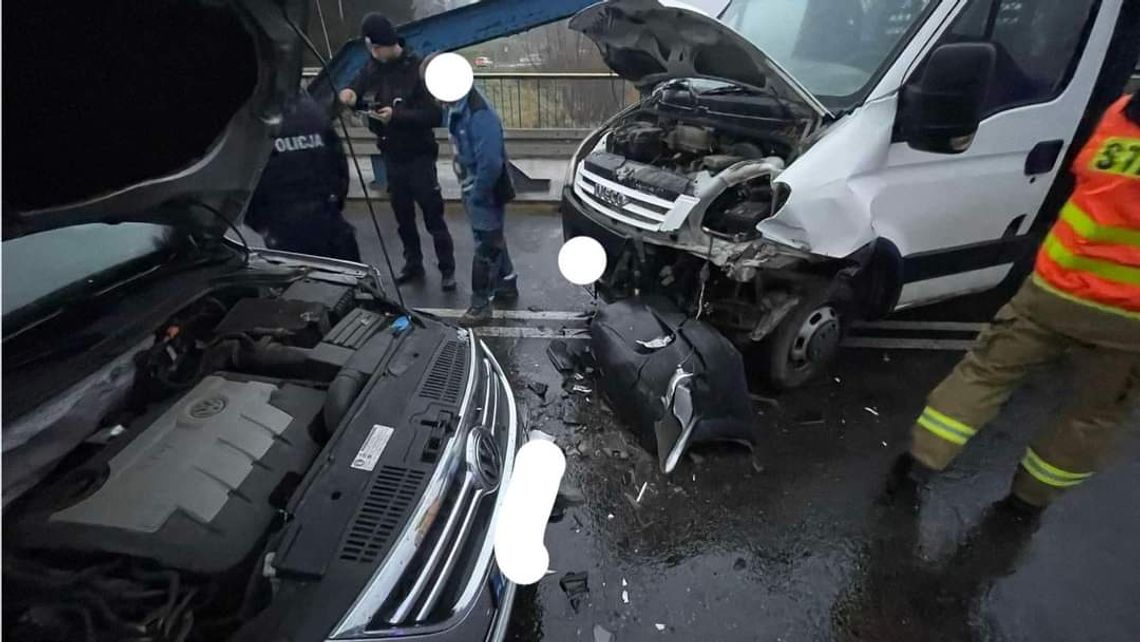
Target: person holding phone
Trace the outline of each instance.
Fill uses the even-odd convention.
[[[424,278],[425,272],[415,213],[416,203],[422,212],[425,227],[432,237],[443,290],[450,291],[456,288],[453,242],[444,218],[444,206],[436,169],[439,148],[432,129],[443,125],[443,110],[426,89],[420,74],[421,58],[407,46],[386,17],[377,13],[369,13],[362,21],[361,32],[371,55],[365,66],[339,95],[340,102],[352,109],[367,110],[369,128],[377,137],[377,146],[384,160],[389,193],[403,247],[405,263],[395,281],[400,284]]]

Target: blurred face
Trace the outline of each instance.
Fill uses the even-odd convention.
[[[383,45],[373,44],[369,46],[371,56],[379,62],[384,63],[390,62],[399,58],[402,53],[402,49],[399,44],[389,45]]]

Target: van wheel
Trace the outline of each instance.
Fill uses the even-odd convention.
[[[772,334],[761,343],[762,377],[773,387],[784,390],[799,387],[824,371],[837,352],[844,327],[839,307],[825,296],[810,297],[791,312]]]

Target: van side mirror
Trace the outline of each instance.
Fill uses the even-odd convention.
[[[938,46],[928,57],[920,78],[914,79],[903,88],[899,114],[899,137],[915,149],[938,153],[960,153],[966,149],[980,122],[981,112],[994,71],[996,52],[992,43],[955,43]]]

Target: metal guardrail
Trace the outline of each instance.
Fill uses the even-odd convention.
[[[592,129],[614,113],[638,99],[638,92],[632,84],[611,73],[579,72],[476,72],[476,84],[498,112],[506,129]],[[319,68],[305,68],[303,78],[308,80],[317,75]]]

